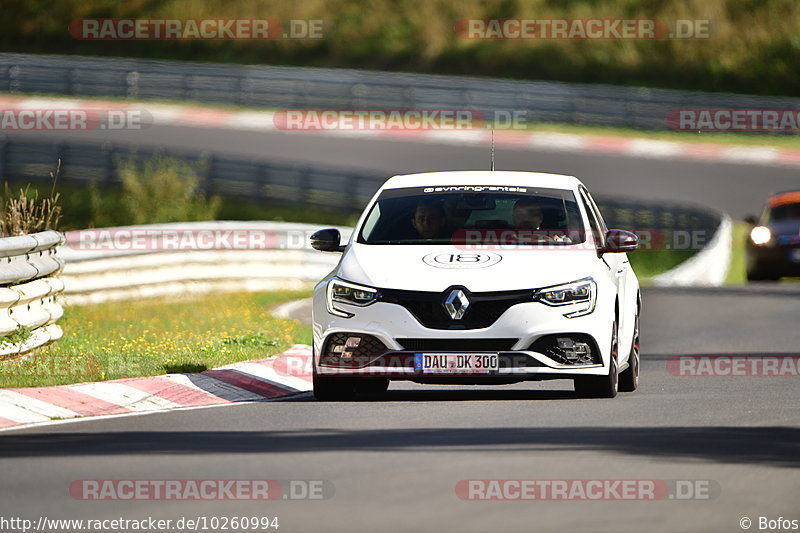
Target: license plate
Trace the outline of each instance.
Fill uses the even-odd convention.
[[[795,263],[800,263],[800,248],[796,248],[798,249],[792,249],[789,254],[789,260]]]
[[[499,369],[498,354],[494,353],[476,354],[443,354],[415,353],[415,370],[420,371],[425,374],[485,374],[495,372]]]

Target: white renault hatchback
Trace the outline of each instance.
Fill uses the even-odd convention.
[[[310,237],[316,250],[343,253],[336,268],[315,287],[312,312],[314,394],[318,400],[345,400],[360,392],[380,393],[386,390],[391,379],[443,384],[506,384],[529,380],[572,379],[579,396],[614,397],[618,391],[635,391],[639,378],[639,317],[641,302],[638,281],[625,253],[637,249],[638,238],[630,232],[608,228],[586,187],[575,177],[542,173],[487,171],[454,171],[395,176],[388,180],[370,201],[345,245],[336,229],[320,230]]]

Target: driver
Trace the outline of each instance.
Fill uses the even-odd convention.
[[[444,210],[440,204],[425,202],[421,202],[416,208],[411,220],[411,224],[420,236],[427,239],[432,239],[445,236],[445,230],[447,221]]]

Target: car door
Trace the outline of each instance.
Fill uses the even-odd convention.
[[[629,299],[636,296],[631,293],[629,284],[631,269],[627,254],[623,253],[609,253],[602,256],[609,266],[610,272],[613,276],[619,301],[618,333],[619,337],[619,346],[623,347],[628,345],[633,333],[634,326]],[[590,193],[584,188],[582,193],[591,210],[594,214],[604,236],[608,229],[599,210]]]

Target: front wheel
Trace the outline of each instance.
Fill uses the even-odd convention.
[[[780,278],[780,276],[773,272],[767,271],[763,269],[747,269],[747,281],[778,281]]]
[[[316,374],[313,375],[313,393],[316,399],[320,401],[346,401],[352,399],[355,394],[355,385],[351,379],[339,377],[323,377]]]
[[[633,339],[629,359],[629,365],[627,369],[620,374],[619,381],[619,390],[622,392],[632,392],[636,390],[639,384],[640,364],[640,356],[639,339],[640,335],[639,316],[637,312],[635,320]]]
[[[618,347],[617,326],[616,321],[613,325],[612,333],[611,354],[608,374],[604,376],[582,376],[574,379],[574,385],[576,393],[581,397],[600,398],[612,398],[616,397],[619,387],[619,379],[617,357]]]
[[[356,385],[356,391],[361,393],[378,395],[387,392],[389,385],[389,380],[382,378],[362,378]]]
[[[751,255],[748,255],[746,263],[746,276],[748,281],[779,281],[780,275],[774,271],[761,265],[756,258]]]

